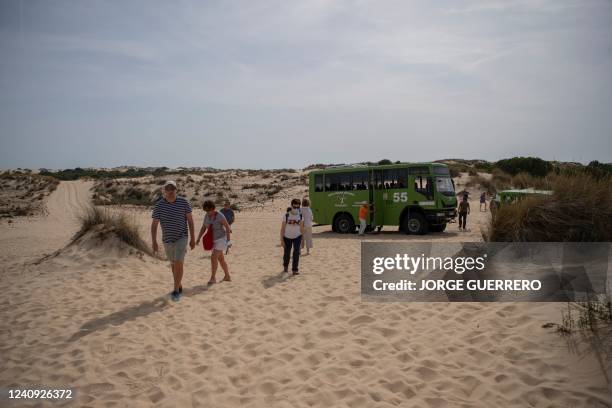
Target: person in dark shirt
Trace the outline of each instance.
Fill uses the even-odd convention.
[[[470,212],[470,206],[469,204],[467,195],[464,195],[462,200],[459,204],[458,206],[459,222],[459,229],[463,229],[465,232],[466,228],[467,216]]]
[[[480,198],[480,211],[483,211],[482,208],[484,204],[484,209],[485,213],[487,209],[486,200],[486,192],[482,192]]]
[[[234,212],[231,207],[229,199],[224,202],[224,206],[220,211],[225,217],[230,226],[231,228],[231,226],[235,220],[235,216]]]

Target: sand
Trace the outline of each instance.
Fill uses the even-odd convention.
[[[98,241],[89,236],[66,248],[72,234],[78,229],[77,214],[88,199],[90,183],[64,181],[48,199],[48,215],[0,224],[1,287],[0,314],[0,388],[38,386],[75,389],[75,401],[52,404],[85,407],[141,406],[272,407],[371,407],[404,406],[427,407],[600,407],[612,405],[609,365],[602,366],[586,344],[541,327],[544,323],[560,321],[561,304],[535,304],[361,303],[359,286],[360,240],[356,235],[334,235],[327,226],[314,228],[314,253],[301,259],[301,275],[281,281],[281,250],[277,243],[284,201],[267,202],[260,211],[238,212],[228,261],[235,281],[206,287],[210,269],[209,257],[199,248],[187,254],[183,299],[177,303],[170,302],[171,276],[166,263],[128,249],[115,240]],[[478,241],[489,213],[478,213],[477,194],[472,194],[472,216],[468,220],[469,232],[458,232],[454,223],[445,233],[423,236],[405,236],[386,228],[380,235],[365,238],[374,241]],[[149,212],[129,207],[118,210],[131,213],[148,239]],[[38,406],[39,402],[1,402],[3,406]],[[194,211],[197,227],[203,220],[201,210]]]

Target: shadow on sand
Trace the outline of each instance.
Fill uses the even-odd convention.
[[[439,233],[431,233],[424,235],[411,235],[405,234],[396,230],[383,231],[366,233],[363,237],[358,235],[357,233],[342,234],[331,231],[313,232],[313,238],[320,239],[343,239],[366,240],[372,239],[379,240],[401,241],[412,240],[422,241],[424,239],[431,241],[434,241],[438,239],[445,239],[461,235],[463,233],[452,231],[447,231]]]
[[[170,307],[171,301],[169,295],[163,295],[151,301],[146,301],[134,306],[131,306],[102,317],[90,320],[83,324],[78,331],[71,336],[68,341],[73,342],[97,331],[103,330],[112,326],[118,326],[135,319],[149,315],[153,313],[162,311]],[[182,297],[184,298],[194,296],[205,292],[209,290],[210,286],[204,285],[200,285],[192,288],[185,288]]]
[[[289,280],[290,279],[297,277],[301,275],[293,275],[292,276],[291,271],[288,276],[283,276],[283,275],[282,271],[281,273],[274,275],[268,277],[261,281],[263,287],[266,289],[270,288],[278,284]]]

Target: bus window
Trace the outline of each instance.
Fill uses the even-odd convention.
[[[366,190],[368,185],[368,175],[367,171],[363,171],[362,173],[361,171],[359,172],[352,173],[352,188],[355,190]]]
[[[415,179],[415,189],[417,192],[426,196],[430,196],[432,191],[432,187],[430,183],[428,178],[423,176],[416,176]]]
[[[389,189],[402,188],[406,188],[407,184],[407,174],[406,170],[402,169],[389,169],[387,170],[383,170],[383,178],[384,188]]]
[[[340,173],[339,176],[340,190],[343,191],[347,191],[352,190],[351,177],[350,173]]]
[[[451,197],[455,195],[454,188],[454,184],[451,178],[449,177],[436,177],[436,188],[438,192],[446,196],[451,196]]]
[[[315,183],[315,192],[322,192],[323,190],[323,175],[315,175],[314,181]]]
[[[409,174],[414,175],[428,175],[429,173],[429,168],[425,166],[421,166],[423,167],[410,167],[409,170]]]
[[[349,173],[332,173],[326,175],[325,180],[326,187],[326,191],[342,191],[351,190],[352,186],[350,182],[351,178]]]
[[[407,186],[407,172],[404,170],[399,170],[398,168],[396,176],[397,184],[397,188],[406,188]]]
[[[338,174],[326,174],[325,178],[326,190],[327,191],[339,191],[339,178]]]
[[[383,170],[383,180],[384,188],[387,189],[391,189],[396,188],[396,170],[394,169],[389,169],[387,170]]]
[[[448,167],[434,166],[433,168],[434,174],[439,175],[450,175],[450,173]]]
[[[375,190],[376,189],[383,189],[384,187],[383,176],[383,172],[380,170],[374,170],[374,178],[373,182]]]

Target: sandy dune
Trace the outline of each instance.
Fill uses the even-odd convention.
[[[0,260],[10,263],[18,258],[21,262],[40,258],[57,250],[64,247],[79,227],[78,222],[78,215],[89,204],[91,194],[90,189],[93,183],[81,181],[60,182],[57,189],[50,195],[45,203],[45,215],[33,217],[23,217],[15,218],[11,224],[3,222],[0,228]]]
[[[302,275],[282,281],[280,251],[277,244],[282,210],[288,203],[277,201],[268,203],[261,212],[239,212],[234,229],[234,247],[227,258],[235,281],[208,287],[209,257],[199,248],[187,254],[184,297],[178,304],[168,301],[171,279],[166,263],[133,252],[111,239],[101,243],[88,237],[38,265],[30,262],[63,247],[78,227],[75,216],[89,195],[87,183],[62,183],[48,201],[49,217],[18,221],[14,226],[0,225],[3,266],[0,307],[1,386],[76,387],[76,406],[84,406],[329,407],[599,407],[612,405],[612,394],[606,372],[586,345],[562,337],[541,324],[560,320],[560,304],[382,304],[361,302],[359,288],[360,239],[332,233],[328,227],[315,227],[315,251],[301,260]],[[415,238],[387,230],[369,240],[406,240],[463,241],[478,240],[488,213],[478,213],[476,201],[472,202],[471,232],[459,233],[452,224],[446,233]],[[137,219],[146,238],[150,213],[125,208]],[[195,211],[196,225],[202,222],[203,212]]]

